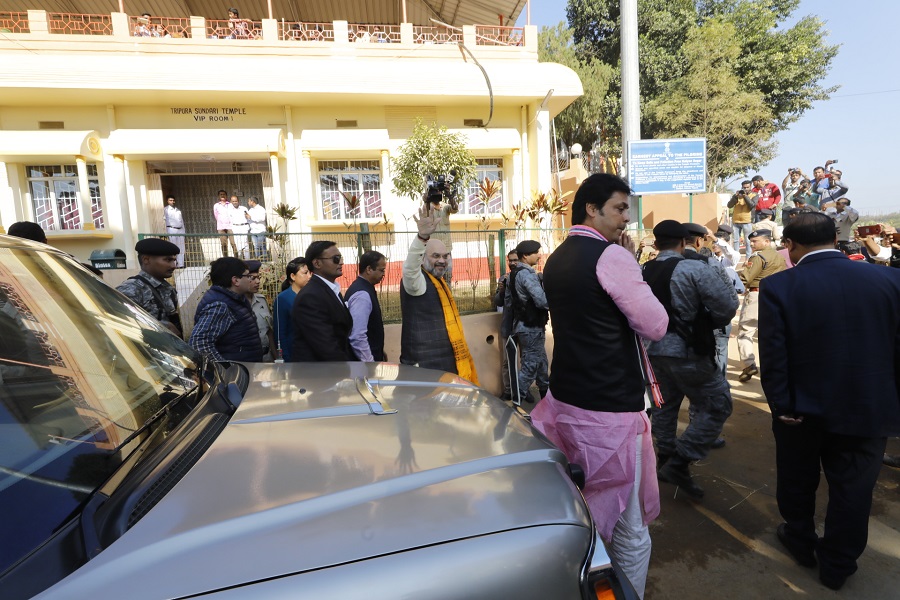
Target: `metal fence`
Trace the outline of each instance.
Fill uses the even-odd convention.
[[[139,234],[140,240],[149,237],[165,237],[174,242],[183,237],[185,243],[184,268],[177,270],[174,279],[179,295],[181,317],[187,333],[192,327],[197,304],[209,286],[209,264],[225,254],[262,261],[260,293],[265,294],[270,306],[281,289],[287,263],[295,257],[302,257],[310,243],[317,240],[329,240],[336,243],[344,258],[343,276],[337,281],[344,290],[357,278],[359,257],[366,251],[375,250],[385,255],[388,266],[385,278],[377,288],[385,323],[395,323],[401,320],[399,289],[402,277],[402,266],[417,231],[374,230],[333,233],[266,234],[264,251],[257,251],[251,240],[238,236],[224,240],[217,234],[187,234],[181,235]],[[544,257],[552,252],[568,233],[565,229],[519,229],[453,231],[449,233],[439,233],[434,235],[449,245],[452,255],[451,289],[460,312],[464,314],[494,311],[492,301],[498,278],[507,271],[506,256],[522,239],[540,240]],[[635,229],[631,234],[638,243],[645,232]]]

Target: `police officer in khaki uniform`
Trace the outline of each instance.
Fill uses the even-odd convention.
[[[758,326],[758,300],[760,281],[768,276],[786,269],[784,258],[778,254],[772,245],[771,232],[766,229],[760,229],[752,232],[748,237],[753,253],[748,257],[745,267],[740,273],[740,277],[746,288],[740,314],[737,342],[740,359],[745,367],[739,377],[739,381],[746,382],[759,372],[754,351],[753,342]]]

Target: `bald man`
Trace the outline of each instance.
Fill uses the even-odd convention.
[[[442,240],[430,238],[440,223],[439,217],[427,203],[419,211],[418,216],[414,217],[418,231],[410,246],[408,257],[404,263],[400,293],[402,317],[401,346],[400,363],[452,372],[474,383],[478,383],[473,361],[463,334],[461,319],[451,292],[443,277],[452,264],[451,254]]]

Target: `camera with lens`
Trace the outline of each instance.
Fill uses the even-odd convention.
[[[456,171],[451,169],[448,175],[436,175],[438,176],[427,175],[426,188],[425,195],[428,203],[440,202],[445,197],[449,200],[453,199],[458,191],[456,184],[457,175]]]

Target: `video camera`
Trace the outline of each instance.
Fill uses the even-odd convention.
[[[439,175],[437,176],[427,175],[426,188],[425,196],[428,203],[438,202],[445,197],[449,200],[452,200],[458,192],[456,184],[457,174],[456,170],[451,169],[448,175]]]

